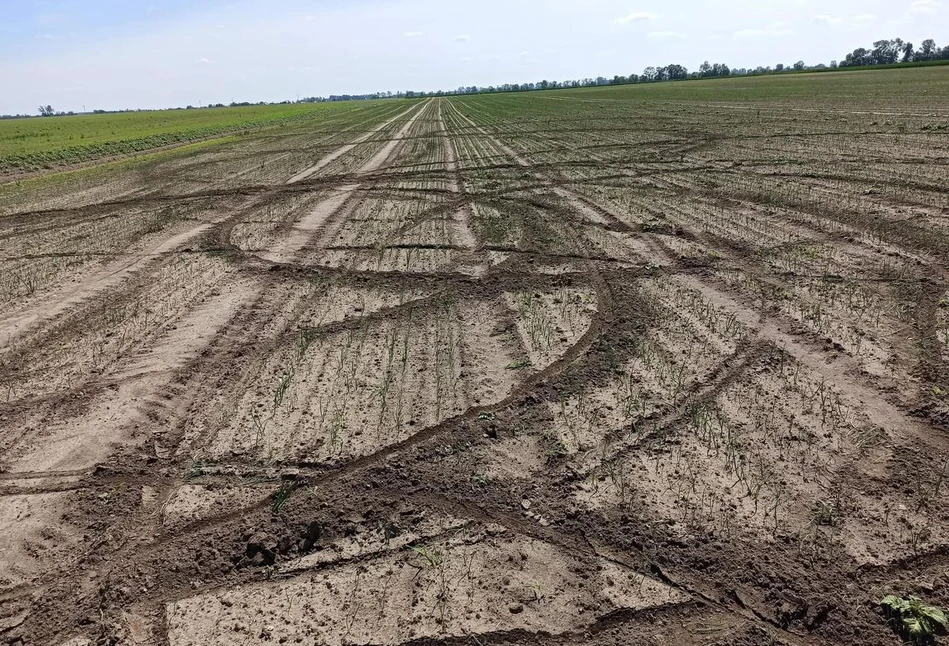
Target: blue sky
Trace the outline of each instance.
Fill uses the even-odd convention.
[[[949,41],[949,0],[716,0],[486,0],[465,3],[440,0],[150,0],[140,2],[113,0],[10,0],[0,23],[0,113],[33,113],[41,102],[65,110],[167,107],[247,100],[278,100],[303,96],[408,89],[421,90],[641,72],[644,67],[678,62],[694,70],[704,59],[739,66],[826,62],[880,38],[902,37],[918,45],[926,37]]]

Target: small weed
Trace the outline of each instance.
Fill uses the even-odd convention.
[[[205,474],[205,464],[197,459],[196,457],[192,457],[187,473],[185,475],[185,479],[191,479],[199,477]]]
[[[432,567],[437,567],[442,563],[443,557],[440,551],[436,548],[425,546],[410,546],[410,549],[424,559],[426,563]]]
[[[542,585],[538,582],[533,582],[524,585],[531,591],[533,597],[533,601],[537,602],[543,599],[545,595]]]
[[[544,442],[544,452],[545,460],[548,464],[568,454],[567,448],[560,438],[552,434],[545,434],[542,438]]]
[[[816,503],[812,514],[812,518],[815,525],[822,526],[836,526],[839,521],[839,504],[835,501],[825,501],[821,500]]]
[[[949,623],[945,612],[940,609],[924,604],[919,598],[912,596],[905,598],[894,595],[887,595],[881,600],[880,604],[898,632],[912,643],[921,644],[933,643],[934,635],[944,633]]]
[[[525,368],[531,365],[529,360],[525,358],[521,358],[511,362],[506,366],[506,370],[515,370]]]

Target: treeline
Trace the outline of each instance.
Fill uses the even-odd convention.
[[[304,103],[335,102],[342,101],[353,101],[383,99],[396,97],[403,98],[405,93],[396,94],[390,91],[386,92],[379,92],[366,94],[352,95],[348,94],[338,95],[331,95],[328,97],[308,97],[300,100],[297,102]]]
[[[562,81],[542,81],[534,83],[511,84],[483,87],[470,86],[448,91],[428,92],[400,92],[393,96],[402,97],[438,96],[442,95],[508,92],[648,83],[692,79],[823,71],[832,69],[915,63],[922,64],[944,60],[949,61],[949,45],[940,49],[932,39],[924,40],[918,50],[910,43],[898,39],[874,41],[872,49],[859,48],[848,54],[840,61],[808,65],[802,60],[789,64],[779,63],[773,66],[760,66],[753,68],[732,68],[725,64],[705,62],[700,65],[698,70],[691,71],[679,64],[646,67],[641,74],[618,75],[611,78],[601,77]]]
[[[916,50],[913,44],[898,38],[891,40],[881,40],[873,43],[873,49],[859,48],[847,55],[844,60],[840,62],[839,67],[857,67],[879,65],[890,65],[898,63],[923,62],[942,60],[949,60],[949,46],[939,49],[933,39],[928,39],[923,41],[919,50]]]

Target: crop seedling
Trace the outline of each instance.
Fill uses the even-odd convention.
[[[291,496],[298,486],[297,482],[293,480],[284,480],[281,484],[280,488],[275,493],[273,497],[272,510],[274,514],[278,514],[289,500]]]
[[[446,566],[446,556],[444,552],[435,547],[425,546],[410,546],[410,550],[422,558],[425,564],[437,573],[439,590],[437,596],[439,615],[439,623],[444,624],[449,591]]]

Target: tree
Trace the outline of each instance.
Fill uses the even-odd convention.
[[[710,63],[706,60],[700,65],[699,70],[699,77],[707,77],[712,76],[712,67]]]
[[[914,47],[912,43],[906,42],[903,47],[902,51],[902,55],[901,62],[905,63],[913,61],[914,57]]]
[[[802,60],[798,60],[793,66],[793,69],[797,71],[801,71],[805,69],[805,64]]]
[[[840,67],[855,67],[864,66],[872,64],[872,52],[871,52],[865,48],[858,48],[846,55],[845,59],[840,63]]]
[[[55,112],[51,105],[42,106],[41,104],[38,109],[41,116],[54,116]]]
[[[880,40],[873,43],[874,49],[870,52],[868,64],[873,65],[892,64],[897,62],[899,54],[903,47],[903,43],[901,39],[895,39],[893,40]]]
[[[777,63],[774,68],[775,72],[783,72],[784,70],[784,64],[782,63]]]
[[[916,54],[914,60],[917,61],[925,61],[934,60],[938,53],[938,52],[934,39],[927,39],[922,42],[921,49]]]
[[[645,68],[641,77],[641,82],[654,82],[657,78],[657,68],[650,66]]]
[[[667,75],[669,80],[680,80],[688,78],[688,69],[679,64],[669,64],[666,69]]]

